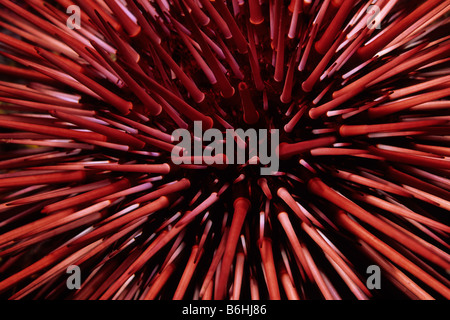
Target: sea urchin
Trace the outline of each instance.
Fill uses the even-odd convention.
[[[214,0],[0,0],[0,73],[0,296],[11,299],[360,299],[401,297],[415,299],[450,299],[449,213],[450,209],[450,111],[449,28],[450,1],[362,0]],[[263,160],[250,156],[236,164],[227,157],[221,166],[198,155],[183,153],[172,133],[177,129],[186,129],[202,152],[210,147],[194,132],[197,123],[205,130],[260,129],[279,133],[279,143],[275,151],[280,167],[269,175],[262,175]],[[68,271],[75,266],[81,268],[81,286],[75,290],[67,286]],[[215,143],[231,142],[250,154],[253,141],[236,135]],[[371,265],[381,269],[381,289],[367,285]],[[184,161],[175,165],[172,155],[175,149]]]

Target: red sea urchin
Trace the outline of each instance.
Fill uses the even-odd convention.
[[[12,299],[276,299],[405,298],[417,299],[450,298],[449,212],[450,208],[450,138],[449,68],[450,41],[448,35],[450,1],[359,0],[227,0],[53,0],[0,0],[0,51],[2,56],[0,90],[0,295]],[[251,128],[280,130],[279,170],[272,175],[260,175],[258,162],[217,166],[201,163],[175,165],[170,157],[175,144],[171,134],[177,127],[193,131],[194,121],[200,121],[204,128],[230,129]],[[371,290],[366,286],[367,270],[372,264],[381,267],[382,288]],[[79,266],[83,278],[78,291],[67,288],[68,266]],[[81,18],[75,27],[70,19]]]

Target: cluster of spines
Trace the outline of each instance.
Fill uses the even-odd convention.
[[[370,257],[359,262],[379,264],[402,293],[411,298],[450,297],[445,271],[450,269],[446,211],[450,210],[448,127],[448,76],[444,67],[450,42],[438,33],[448,25],[448,1],[425,1],[412,10],[400,1],[379,1],[381,30],[368,25],[371,1],[278,1],[220,1],[194,0],[166,2],[100,0],[46,2],[27,0],[21,5],[3,0],[0,26],[20,37],[0,33],[1,54],[18,65],[0,65],[8,80],[0,82],[0,98],[7,113],[0,116],[2,143],[39,146],[33,149],[6,149],[0,162],[1,226],[5,230],[0,237],[1,256],[7,258],[0,267],[5,276],[0,283],[0,292],[9,292],[10,298],[69,296],[73,298],[129,299],[182,298],[311,298],[339,299],[343,293],[335,288],[344,283],[342,292],[364,300],[371,297],[358,268],[343,252],[353,244]],[[230,166],[224,171],[202,165],[172,166],[169,157],[174,145],[169,132],[176,128],[191,128],[194,120],[202,121],[205,128],[276,127],[284,133],[277,153],[282,161],[278,174],[259,178],[251,168]],[[79,292],[65,292],[64,271],[71,264],[81,265],[89,275]],[[75,4],[81,7],[81,30],[66,27],[65,7]],[[27,264],[27,251],[42,242],[48,245],[40,250],[35,261]]]

